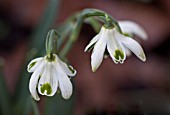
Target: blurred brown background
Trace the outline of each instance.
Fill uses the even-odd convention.
[[[145,63],[142,62],[133,55],[127,59],[123,65],[117,65],[109,58],[103,61],[101,66],[96,73],[92,73],[90,65],[90,57],[91,53],[84,53],[84,48],[88,43],[96,34],[89,25],[84,25],[79,39],[71,50],[68,56],[69,62],[78,70],[77,76],[73,79],[75,83],[74,90],[76,93],[76,103],[74,109],[74,114],[77,115],[119,115],[126,114],[141,115],[148,113],[162,115],[170,114],[170,95],[169,91],[170,85],[170,71],[169,73],[170,57],[170,22],[169,24],[170,16],[170,0],[80,0],[61,0],[60,3],[59,13],[55,24],[53,25],[54,27],[65,20],[69,15],[75,11],[91,7],[103,10],[109,13],[118,20],[132,20],[140,24],[147,32],[150,38],[146,41],[143,41],[137,38],[136,40],[142,45],[145,51],[147,59]],[[10,92],[12,94],[15,88],[18,73],[21,69],[21,66],[25,59],[30,34],[31,34],[34,28],[38,23],[48,0],[0,0],[0,7],[0,55],[5,58],[5,65],[4,69],[5,79]],[[1,27],[5,28],[7,30],[1,29]]]

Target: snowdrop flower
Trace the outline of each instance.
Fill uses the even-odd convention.
[[[47,56],[38,58],[35,59],[30,62],[27,68],[28,72],[33,72],[29,83],[29,87],[30,93],[31,93],[33,98],[38,101],[40,99],[37,93],[37,89],[41,95],[52,96],[55,94],[58,89],[59,88],[60,88],[62,97],[65,99],[69,99],[72,94],[72,90],[73,90],[71,81],[70,80],[68,76],[75,76],[76,72],[73,68],[73,67],[68,65],[62,61],[61,61],[57,55],[53,54],[52,59],[48,59],[48,57]]]
[[[146,61],[146,58],[143,50],[139,43],[136,42],[136,41],[129,37],[127,37],[119,33],[114,27],[111,29],[107,29],[103,26],[100,31],[90,42],[87,46],[86,45],[85,51],[88,51],[93,48],[93,51],[91,57],[91,61],[92,71],[95,72],[98,68],[102,62],[103,61],[104,53],[107,51],[111,57],[113,61],[117,64],[118,63],[123,63],[126,58],[125,48],[127,48],[131,50],[137,57],[143,61]],[[94,49],[93,47],[94,45]]]

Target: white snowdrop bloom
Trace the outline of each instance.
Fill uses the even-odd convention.
[[[38,97],[37,88],[38,90],[38,91],[41,95],[52,96],[55,94],[59,87],[60,91],[61,89],[61,94],[64,99],[69,99],[72,94],[72,89],[73,91],[72,84],[69,77],[67,76],[75,76],[76,72],[76,70],[74,70],[72,66],[68,65],[62,61],[61,61],[57,55],[53,54],[53,59],[48,59],[47,56],[43,57],[37,58],[31,61],[27,67],[28,72],[33,72],[33,73],[30,79],[29,85],[29,89],[32,96],[36,101],[40,100],[39,95]]]
[[[91,57],[91,61],[92,71],[95,72],[98,68],[103,60],[104,54],[107,51],[111,57],[113,61],[117,64],[119,61],[119,63],[123,63],[126,58],[125,48],[127,48],[133,52],[137,57],[143,61],[146,61],[146,58],[143,50],[139,43],[136,42],[136,41],[129,37],[127,37],[119,33],[114,27],[111,29],[107,29],[103,26],[100,31],[90,42],[87,46],[86,45],[85,51],[88,51],[93,48],[93,51]]]

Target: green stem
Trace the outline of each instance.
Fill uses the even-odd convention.
[[[64,47],[61,49],[60,53],[59,53],[61,57],[65,57],[69,51],[72,47],[72,46],[75,42],[77,39],[79,34],[84,20],[88,18],[97,16],[100,20],[104,22],[108,22],[108,18],[110,21],[111,22],[112,22],[116,29],[121,33],[122,33],[121,29],[118,23],[113,17],[109,15],[105,12],[100,10],[94,9],[89,9],[91,8],[87,9],[86,9],[81,12],[77,13],[72,16],[71,17],[69,21],[73,21],[74,24],[74,20],[77,20],[75,27],[75,28],[72,29],[72,32]]]
[[[74,24],[73,25],[73,21],[69,20],[71,21],[66,22],[60,26],[60,27],[56,29],[61,35],[61,37],[62,38],[58,39],[57,49],[59,50],[66,39],[70,33],[72,29]]]
[[[65,47],[61,50],[59,54],[61,57],[65,57],[69,51],[72,47],[73,44],[73,42],[74,44],[77,39],[79,35],[83,22],[82,18],[83,17],[79,16],[75,26],[75,28],[73,28],[72,32],[68,40],[65,45]]]
[[[10,115],[11,110],[10,106],[9,95],[7,91],[7,87],[6,87],[4,79],[3,78],[2,69],[0,66],[0,92],[1,90],[0,98],[0,103],[1,111],[2,113],[0,114],[5,115]]]
[[[121,29],[117,21],[110,15],[109,15],[105,12],[101,10],[88,8],[89,9],[86,9],[82,11],[82,15],[83,19],[94,16],[97,16],[104,22],[108,21],[105,19],[109,19],[107,18],[111,19],[113,24],[117,30],[121,33],[122,33]]]
[[[28,102],[26,102],[27,97],[28,95],[30,99],[30,93],[28,89],[28,85],[30,77],[31,74],[28,74],[28,72],[26,70],[27,67],[26,64],[27,63],[32,59],[37,56],[44,55],[45,53],[44,42],[45,44],[45,37],[49,29],[56,18],[57,12],[59,7],[59,1],[61,0],[48,0],[46,9],[45,10],[41,19],[40,23],[39,23],[34,31],[33,35],[31,36],[32,40],[29,47],[31,50],[31,48],[35,49],[36,53],[33,54],[29,53],[28,54],[26,62],[23,66],[23,68],[20,74],[19,78],[20,78],[17,84],[17,85],[14,97],[16,98],[13,100],[17,107],[19,112],[21,112],[21,114],[26,113],[30,113],[31,111],[30,107],[31,108],[32,107],[30,103]],[[24,108],[28,108],[27,110]],[[28,103],[28,105],[26,104]]]
[[[34,100],[32,100],[32,104],[34,115],[40,115],[39,112],[37,105]]]

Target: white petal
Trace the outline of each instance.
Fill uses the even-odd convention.
[[[84,51],[84,52],[88,51],[88,50],[93,44],[97,42],[101,35],[100,33],[96,35],[90,42],[86,47]]]
[[[101,63],[103,59],[104,53],[105,52],[107,37],[106,39],[107,30],[105,29],[101,36],[95,45],[91,56],[91,61],[92,71],[95,72],[97,70]]]
[[[124,46],[131,50],[137,57],[143,61],[146,61],[146,58],[143,50],[139,43],[132,39],[133,38],[127,37],[126,37],[117,32],[116,35],[118,40],[122,42]]]
[[[44,68],[44,63],[41,63],[41,64],[35,71],[32,75],[30,79],[29,85],[29,89],[31,94],[34,99],[38,101],[39,100],[41,99],[39,97],[36,90],[37,86],[38,80]]]
[[[127,57],[131,56],[132,53],[131,52],[128,48],[124,47],[125,51]]]
[[[75,76],[77,72],[76,71],[72,66],[68,65],[61,60],[60,60],[58,56],[56,55],[57,60],[65,73],[69,76]]]
[[[44,71],[43,71],[41,76],[40,77],[38,85],[38,92],[42,95],[46,95],[47,91],[46,90],[43,92],[41,92],[41,88],[43,85],[44,84],[48,82],[49,82],[50,72],[49,71],[50,67],[49,69],[49,64],[46,64],[49,62],[46,62],[44,67]]]
[[[37,68],[43,61],[43,57],[39,57],[41,58],[37,58],[33,60],[29,63],[27,67],[27,71],[31,73],[32,72],[34,72]]]
[[[55,70],[59,83],[59,87],[61,91],[61,94],[64,99],[69,99],[72,94],[73,89],[72,84],[70,80],[66,74],[65,72],[64,74],[64,72],[60,66],[60,65],[57,61],[55,64]]]
[[[118,22],[120,26],[120,28],[121,28],[123,33],[135,34],[144,40],[147,40],[148,37],[146,32],[145,31],[141,26],[134,22],[130,21],[118,21]]]
[[[41,77],[40,78],[38,86],[38,90],[41,95],[53,96],[56,92],[58,86],[58,82],[57,77],[54,71],[54,65],[53,67],[52,62],[46,62],[46,64],[43,72]]]
[[[54,65],[53,63],[51,70],[50,83],[52,90],[52,91],[51,95],[48,96],[53,96],[56,92],[58,88],[58,81],[57,74],[56,74]]]
[[[110,55],[113,61],[116,63],[118,62],[123,63],[126,57],[125,51],[123,46],[121,42],[120,42],[115,38],[118,36],[115,36],[115,32],[117,32],[117,31],[113,29],[109,29],[111,30],[108,30],[108,33],[106,37],[108,37],[107,42],[107,48]],[[116,51],[120,51],[120,53],[121,53],[123,57],[122,58],[120,54],[118,58],[120,59],[116,59],[115,56]]]

